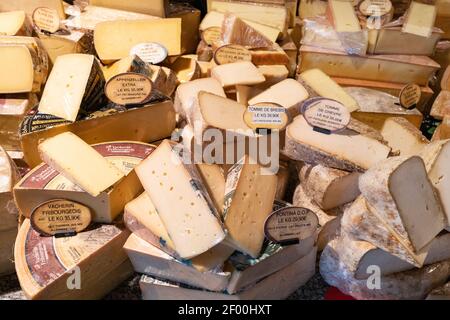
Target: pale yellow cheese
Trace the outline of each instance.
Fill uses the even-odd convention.
[[[145,1],[141,0],[125,0],[127,1],[119,0],[90,0],[89,4],[96,6],[104,7],[134,12],[141,13],[163,17],[165,16],[165,4],[164,0],[149,0]]]
[[[0,12],[0,35],[6,35],[10,36],[21,35],[31,35],[31,27],[28,19],[24,11],[12,11],[8,12]]]
[[[65,19],[66,17],[64,10],[63,0],[0,0],[0,12],[5,11],[23,10],[27,15],[31,16],[36,8],[41,7],[45,7],[55,9],[61,19]]]
[[[413,1],[407,13],[406,20],[403,27],[403,32],[415,34],[425,37],[428,37],[434,27],[437,11],[435,6],[417,2]]]
[[[334,27],[337,32],[357,32],[361,30],[361,28],[352,3],[351,1],[343,0],[329,0],[328,2],[331,13],[333,20]]]
[[[0,93],[19,93],[30,92],[33,90],[34,74],[33,70],[34,66],[31,53],[27,47],[20,45],[7,45],[3,46],[0,46]]]
[[[238,62],[221,65],[214,67],[211,71],[211,76],[219,81],[223,87],[228,87],[236,85],[253,85],[263,83],[265,79],[261,72],[253,63],[246,61],[241,61],[243,62]]]

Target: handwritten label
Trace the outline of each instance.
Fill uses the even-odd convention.
[[[234,45],[226,45],[219,48],[215,51],[214,56],[214,61],[219,65],[237,62],[242,61],[251,61],[252,57],[250,51],[244,47],[239,45]]]
[[[202,36],[201,36],[203,40],[207,45],[211,46],[217,43],[221,40],[222,30],[221,32],[221,27],[209,27],[202,32]]]
[[[407,84],[400,92],[399,98],[400,104],[403,108],[407,109],[411,109],[415,108],[420,100],[421,96],[421,91],[420,87],[416,84],[410,83],[412,84]]]
[[[145,75],[137,73],[123,73],[115,76],[109,80],[105,87],[105,93],[109,100],[120,105],[125,105],[142,104],[150,100],[152,91],[152,84],[150,79]]]
[[[317,97],[306,100],[301,107],[301,112],[309,125],[316,129],[322,129],[324,133],[333,133],[345,129],[349,123],[351,118],[350,113],[344,105],[337,101],[320,97]]]
[[[363,15],[368,16],[380,17],[389,13],[393,9],[392,4],[390,0],[363,0],[359,5],[359,10]]]
[[[275,103],[266,103],[262,102],[248,107],[244,114],[244,122],[251,128],[255,130],[258,129],[276,129],[281,130],[285,128],[289,120],[288,115],[285,108]]]
[[[91,210],[87,207],[79,203],[72,201],[63,199],[51,200],[53,201],[46,202],[34,209],[30,217],[30,221],[33,228],[42,235],[51,236],[65,234],[73,234],[78,233],[86,229],[91,222],[92,217]]]
[[[130,51],[130,55],[136,55],[140,58],[145,62],[152,64],[158,64],[164,61],[168,57],[168,52],[166,48],[162,45],[158,43],[152,42],[147,43],[141,43],[136,45],[132,47]]]
[[[60,26],[60,19],[58,13],[55,9],[51,8],[44,7],[40,7],[35,9],[32,15],[33,22],[40,30],[51,33],[54,33],[59,30]]]
[[[303,240],[315,234],[319,225],[318,219],[315,213],[308,209],[299,207],[290,206],[288,207],[282,208],[272,213],[266,220],[264,226],[264,231],[267,238],[273,242],[285,245],[298,243]]]

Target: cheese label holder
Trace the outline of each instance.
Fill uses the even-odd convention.
[[[264,225],[264,232],[267,238],[271,241],[285,246],[286,245],[297,244],[301,241],[315,234],[319,225],[319,221],[317,215],[312,211],[306,208],[291,206],[278,209],[268,216]]]
[[[111,78],[107,83],[105,87],[105,94],[110,101],[119,105],[130,105],[143,104],[147,102],[151,99],[152,91],[152,82],[147,76],[137,73],[130,72],[119,74]]]
[[[39,7],[34,10],[32,15],[32,19],[35,26],[39,28],[43,32],[50,33],[54,33],[58,31],[60,27],[60,20],[58,12],[55,9],[46,7]]]
[[[416,108],[417,105],[421,98],[421,89],[417,84],[411,83],[403,87],[400,92],[399,97],[400,106],[406,109],[412,109]]]
[[[344,105],[337,101],[330,99],[319,97],[315,97],[307,100],[302,104],[300,112],[304,117],[307,122],[315,131],[327,134],[338,132],[346,128],[350,122],[351,116],[349,110]]]
[[[214,61],[219,65],[226,64],[243,61],[251,61],[252,57],[251,52],[243,46],[239,45],[230,44],[219,47],[215,52],[214,55]]]
[[[361,13],[366,16],[380,17],[390,13],[393,7],[392,4],[390,0],[364,0],[359,3],[358,8]]]
[[[287,125],[289,121],[289,117],[287,112],[285,108],[278,104],[270,102],[261,102],[253,105],[248,106],[247,110],[244,113],[244,121],[250,128],[254,130],[258,133],[265,133],[270,134],[271,130],[283,130]]]
[[[158,64],[162,62],[166,59],[168,55],[168,51],[162,44],[154,42],[149,42],[147,43],[142,43],[138,44],[131,48],[130,55],[137,55],[141,59],[147,63],[154,64],[154,65]]]
[[[202,32],[201,37],[204,42],[208,45],[211,46],[217,43],[221,40],[222,33],[221,31],[221,27],[209,27]]]
[[[77,202],[65,199],[57,199],[45,202],[35,208],[31,214],[30,219],[31,225],[35,231],[44,236],[54,236],[58,237],[65,236],[72,236],[86,229],[90,224],[92,220],[92,214],[90,208]]]

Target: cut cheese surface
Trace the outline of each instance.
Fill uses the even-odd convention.
[[[221,214],[223,209],[225,193],[225,174],[223,169],[218,164],[212,164],[200,163],[196,165],[200,175],[216,207],[218,212]]]
[[[219,81],[223,87],[228,87],[236,85],[253,85],[265,82],[265,78],[260,71],[253,63],[246,61],[241,61],[243,62],[238,62],[221,65],[214,67],[211,71],[211,76]]]
[[[332,17],[334,26],[337,32],[356,32],[361,30],[360,24],[355,12],[352,1],[344,0],[328,0],[329,9],[331,12]]]
[[[12,11],[8,12],[0,12],[0,35],[14,36],[17,35],[27,35],[31,34],[31,28],[26,24],[28,23],[26,15],[24,11]]]
[[[68,35],[50,34],[46,34],[42,32],[38,32],[38,36],[48,54],[50,60],[54,65],[57,57],[68,54],[83,53],[87,51],[90,46],[90,40],[89,35],[85,33],[80,31],[72,30],[70,34]]]
[[[149,1],[135,0],[129,0],[125,1],[119,0],[90,0],[89,3],[94,6],[104,7],[122,10],[127,11],[140,13],[162,17],[164,17],[165,13],[164,0],[153,0]]]
[[[96,25],[94,32],[94,43],[96,51],[100,59],[105,62],[111,62],[128,56],[132,47],[140,43],[155,42],[162,44],[167,49],[170,56],[181,54],[181,18],[168,18],[166,19],[124,20],[102,22]]]
[[[326,74],[319,69],[311,69],[306,71],[305,71],[299,75],[299,79],[305,82],[305,84],[312,88],[317,94],[323,97],[335,100],[340,102],[346,106],[350,112],[358,110],[359,106],[355,99],[354,99],[348,94],[333,80]]]
[[[89,145],[77,136],[69,132],[66,132],[46,140],[39,145],[39,152],[43,161],[62,174],[71,181],[79,186],[91,195],[96,196],[115,184],[115,183],[125,176],[120,170],[109,162]],[[60,150],[63,145],[64,150]]]
[[[434,26],[436,18],[437,11],[435,6],[423,3],[412,1],[407,13],[405,22],[403,28],[403,32],[415,34],[425,37],[429,36]]]
[[[291,116],[295,116],[300,113],[299,108],[301,103],[309,97],[309,95],[305,88],[297,81],[293,79],[286,79],[275,84],[265,91],[254,97],[248,101],[249,105],[252,105],[263,102],[271,102],[279,104],[287,110]]]
[[[30,17],[36,8],[41,7],[45,7],[55,9],[62,20],[66,18],[64,11],[64,5],[62,0],[2,0],[0,3],[0,12],[12,11],[17,10],[22,10],[26,12]]]
[[[29,50],[25,45],[0,45],[0,93],[17,93],[30,92],[33,90],[34,74],[34,67],[32,57]]]
[[[182,258],[191,258],[205,252],[223,240],[225,236],[217,211],[214,207],[201,181],[197,176],[195,168],[182,162],[181,158],[176,154],[169,142],[165,139],[153,153],[136,168],[136,172],[145,189],[155,206],[178,252]]]
[[[187,56],[180,56],[170,67],[176,74],[179,83],[183,83],[191,81],[200,78],[201,73],[200,68],[195,58]]]
[[[87,89],[88,82],[93,71],[95,61],[94,55],[78,54],[71,54],[58,57],[54,65],[47,82],[39,105],[39,112],[53,115],[71,121],[75,121],[77,117],[84,97]]]

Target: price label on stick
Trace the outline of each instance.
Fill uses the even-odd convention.
[[[412,84],[408,84],[404,87],[402,89],[399,95],[399,101],[401,106],[406,109],[412,109],[416,107],[420,100],[421,96],[421,90],[419,86],[415,84],[411,83]]]
[[[340,131],[346,128],[350,122],[351,116],[349,110],[344,105],[337,101],[320,97],[317,97],[306,100],[301,107],[301,113],[309,125],[313,127],[315,131],[317,131],[328,134]]]
[[[137,73],[122,73],[111,78],[107,83],[105,87],[105,94],[110,101],[119,105],[125,105],[142,104],[147,102],[150,100],[152,92],[152,82],[147,76]]]
[[[58,31],[60,27],[60,19],[58,13],[55,9],[46,7],[39,7],[34,10],[32,17],[33,22],[40,30],[45,32],[54,33]]]
[[[217,43],[221,40],[221,33],[222,35],[221,27],[209,27],[203,31],[201,36],[203,41],[208,45],[211,46]]]
[[[280,105],[273,103],[267,102],[262,102],[249,106],[244,113],[244,121],[252,130],[266,129],[273,130],[271,129],[279,130],[283,130],[286,126],[288,122],[289,118],[286,109]]]
[[[244,47],[239,45],[226,45],[219,48],[215,51],[214,57],[214,61],[219,65],[237,62],[242,61],[252,61],[252,56],[250,51]]]
[[[164,61],[168,57],[168,52],[166,48],[162,45],[158,43],[154,42],[147,43],[141,43],[134,46],[132,48],[130,51],[130,55],[136,55],[140,58],[145,62],[152,64],[158,64]]]

